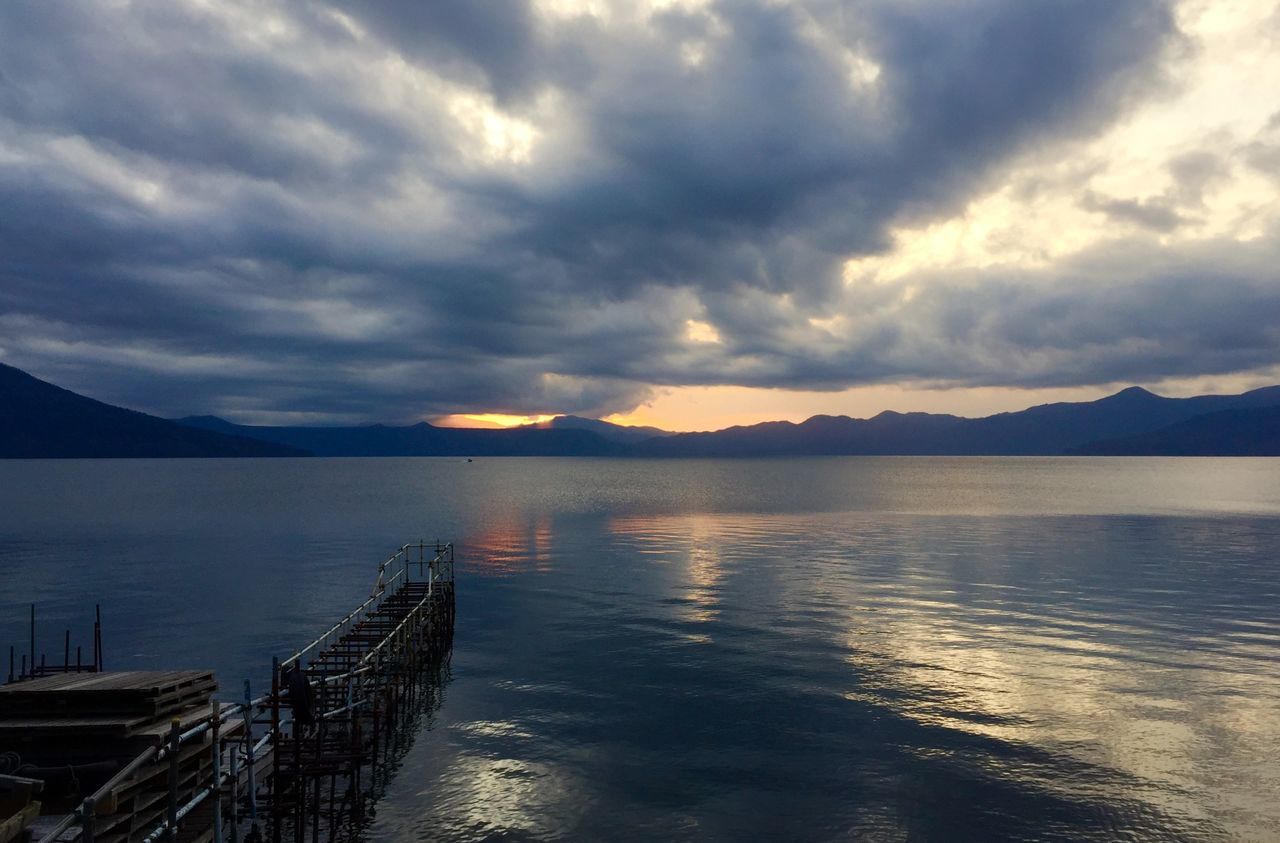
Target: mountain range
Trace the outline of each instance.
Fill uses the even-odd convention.
[[[1221,411],[1234,411],[1241,424],[1263,410],[1280,406],[1280,385],[1236,395],[1175,398],[1162,397],[1135,386],[1096,401],[1048,404],[976,419],[941,414],[884,412],[870,419],[820,415],[799,423],[771,422],[710,432],[678,434],[641,443],[636,451],[651,456],[836,455],[1029,455],[1161,453],[1157,444],[1169,426]],[[1219,453],[1212,424],[1200,429],[1203,453]],[[1230,452],[1239,453],[1244,441],[1238,437]]]
[[[67,391],[0,363],[0,457],[321,456],[471,456],[724,457],[830,455],[1280,455],[1280,385],[1239,394],[1167,398],[1135,386],[1096,401],[1047,404],[977,419],[944,414],[884,412],[870,419],[820,415],[799,423],[773,422],[688,434],[616,425],[596,419],[564,415],[538,424],[502,429],[447,428],[423,422],[405,426],[247,426],[206,415],[167,420],[110,405]]]
[[[434,426],[426,422],[405,426],[370,425],[346,427],[283,427],[238,425],[214,416],[196,416],[177,419],[178,423],[195,429],[248,438],[301,449],[317,456],[622,456],[624,446],[589,430],[569,428],[542,429],[530,426],[500,429],[456,428]]]
[[[185,457],[255,457],[304,456],[305,452],[293,447],[220,432],[205,431],[91,399],[42,381],[14,367],[0,364],[0,458]]]

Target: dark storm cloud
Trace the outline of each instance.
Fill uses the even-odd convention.
[[[1088,383],[1275,363],[1264,326],[1228,339],[1219,327],[1274,306],[1270,290],[1242,265],[1223,275],[1191,276],[1182,265],[1138,273],[1147,240],[1081,267],[1042,271],[1036,284],[1010,276],[930,279],[905,303],[899,287],[844,289],[841,263],[888,248],[890,226],[944,218],[994,182],[1013,157],[1101,130],[1164,80],[1163,67],[1181,44],[1168,5],[1154,0],[967,0],[961,3],[728,3],[643,17],[626,3],[615,20],[549,16],[524,3],[83,3],[19,0],[0,5],[0,345],[5,361],[104,398],[166,413],[217,412],[248,419],[403,419],[454,411],[606,412],[630,408],[656,384],[721,383],[828,388],[905,378],[966,383]],[[1187,157],[1178,170],[1169,226],[1215,175],[1214,160]],[[508,126],[493,126],[488,103],[534,128],[528,162],[502,159]],[[686,319],[713,322],[721,343],[690,342]],[[1160,228],[1155,209],[1138,205],[1130,216]],[[841,329],[815,329],[812,321],[845,314]],[[1124,215],[1126,199],[1103,198],[1099,209]]]
[[[1083,197],[1080,204],[1085,209],[1105,214],[1113,219],[1131,222],[1156,231],[1173,231],[1186,221],[1169,202],[1163,199],[1141,200],[1107,198],[1089,190]]]
[[[894,341],[873,352],[882,368],[896,369],[900,377],[935,378],[962,384],[996,383],[1034,386],[1156,380],[1188,374],[1222,374],[1274,365],[1280,332],[1275,316],[1280,310],[1280,291],[1270,270],[1280,259],[1275,231],[1272,236],[1246,245],[1227,240],[1161,250],[1142,239],[1119,241],[1092,249],[1048,270],[952,274],[946,278],[909,277],[883,291],[878,319],[911,327]],[[904,302],[901,295],[908,286],[918,293]],[[993,369],[1004,373],[993,379]]]
[[[611,290],[647,283],[740,284],[806,295],[829,294],[834,265],[846,254],[882,248],[885,224],[896,217],[932,217],[963,202],[1011,152],[1035,137],[1085,131],[1116,113],[1137,86],[1152,82],[1156,57],[1171,33],[1167,10],[1155,3],[1021,3],[977,2],[937,8],[913,4],[869,4],[857,14],[835,7],[725,5],[717,17],[733,36],[710,47],[696,73],[683,66],[668,30],[618,43],[599,43],[592,82],[576,103],[594,131],[592,152],[609,163],[557,184],[550,193],[519,195],[527,224],[518,244],[557,256]],[[879,65],[879,77],[861,90],[849,83],[851,59]],[[813,35],[814,13],[825,23],[847,17],[845,29]]]
[[[408,0],[331,0],[330,6],[352,17],[393,49],[412,61],[433,66],[469,81],[480,83],[503,99],[523,93],[538,82],[532,71],[539,47],[534,14],[529,5],[519,0],[497,0],[493,2],[474,2],[470,0],[433,0],[427,3]]]

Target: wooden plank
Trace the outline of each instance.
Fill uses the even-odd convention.
[[[171,720],[176,716],[183,731],[212,716],[214,706],[223,704],[206,699],[192,703],[184,703],[180,709],[160,715],[60,717],[0,717],[0,739],[11,739],[24,736],[47,736],[51,737],[80,735],[91,736],[139,737],[157,740],[168,736]],[[224,725],[224,729],[239,729],[234,720]]]
[[[0,843],[10,843],[19,839],[25,830],[35,819],[39,815],[41,802],[31,802],[12,816],[0,823]]]
[[[99,735],[124,737],[129,735],[133,730],[149,722],[152,718],[146,716],[133,718],[115,717],[45,718],[7,718],[0,720],[0,738],[11,739],[24,736],[53,736],[67,734]]]
[[[211,671],[118,671],[101,673],[61,674],[0,686],[0,703],[7,700],[20,699],[52,693],[79,694],[93,692],[134,693],[146,696],[174,690],[193,683],[215,681]]]

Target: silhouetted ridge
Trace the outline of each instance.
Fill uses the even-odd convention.
[[[1073,450],[1074,454],[1120,456],[1280,456],[1280,406],[1229,409],[1205,414],[1144,434],[1090,443]]]
[[[680,434],[639,444],[635,452],[652,456],[889,455],[1058,455],[1074,451],[1089,443],[1146,433],[1213,411],[1280,404],[1280,387],[1270,387],[1235,396],[1203,396],[1182,399],[1162,397],[1140,387],[1131,387],[1096,401],[1046,404],[976,419],[940,414],[883,412],[868,420],[820,414],[797,425],[772,422],[711,432]]]
[[[345,427],[322,427],[230,426],[239,435],[305,449],[319,456],[617,456],[625,453],[622,445],[608,440],[591,431],[575,429],[541,429],[530,427],[502,429],[470,429],[437,427],[424,421],[409,426],[391,426],[379,424]],[[219,419],[206,423],[207,416],[182,420],[199,427],[211,423],[221,430],[226,423]]]
[[[0,363],[0,458],[176,457],[305,456],[296,448],[231,435],[211,429],[198,429],[88,398],[48,383],[12,367]]]
[[[1271,455],[1280,453],[1275,444],[1280,423],[1280,385],[1236,395],[1167,398],[1134,386],[1095,401],[1047,404],[977,419],[941,414],[885,411],[867,420],[838,415],[816,415],[800,423],[777,421],[707,432],[673,434],[652,428],[631,428],[593,419],[562,416],[543,424],[504,429],[441,428],[422,421],[408,426],[373,425],[336,427],[238,425],[213,415],[193,416],[173,422],[85,398],[0,363],[0,457],[281,456],[311,454],[326,456],[607,456],[724,457],[831,455],[948,455],[1171,454]]]
[[[569,415],[561,415],[550,420],[528,426],[539,429],[574,429],[587,430],[597,434],[608,440],[623,443],[635,443],[651,438],[672,435],[668,432],[654,427],[634,427],[615,424],[601,420]]]

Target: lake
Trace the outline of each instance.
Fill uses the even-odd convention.
[[[589,839],[1165,840],[1280,840],[1280,461],[1263,459],[840,458],[668,461],[532,459],[399,459],[0,461],[0,643],[27,647],[27,603],[38,603],[42,649],[61,652],[62,630],[88,645],[94,602],[102,603],[108,669],[213,667],[231,697],[246,677],[261,690],[273,656],[292,652],[368,595],[377,563],[406,541],[454,540],[458,549],[458,617],[450,681],[377,806],[369,840]]]

